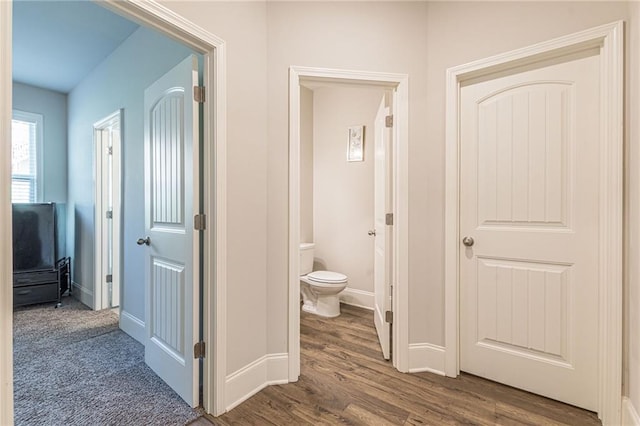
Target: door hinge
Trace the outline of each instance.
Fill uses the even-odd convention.
[[[205,358],[206,354],[206,349],[205,342],[202,341],[198,342],[194,345],[194,359],[196,359]]]
[[[389,128],[393,127],[394,121],[394,117],[393,115],[389,115],[385,117],[385,125],[388,129]]]
[[[112,283],[112,274],[107,274],[106,277],[106,283]]]
[[[386,225],[393,225],[394,223],[394,218],[393,213],[387,213],[385,216],[385,221]]]
[[[112,219],[113,217],[113,211],[111,210],[107,211],[106,212],[106,219]]]
[[[202,231],[206,229],[206,215],[204,214],[198,214],[194,216],[194,229],[197,230]]]
[[[107,153],[108,155],[112,155],[113,153],[113,148],[114,147],[110,146],[107,149]]]
[[[391,324],[393,323],[393,312],[391,311],[385,311],[385,322]]]
[[[194,86],[194,101],[200,103],[204,103],[206,99],[205,90],[206,89],[202,86]]]

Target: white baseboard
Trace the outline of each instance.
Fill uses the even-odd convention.
[[[623,397],[622,404],[622,426],[640,426],[640,417],[633,404],[631,400],[627,397]]]
[[[232,409],[263,389],[269,385],[288,383],[288,354],[284,353],[278,354],[268,354],[264,356],[226,377],[225,392],[225,406],[227,411]]]
[[[374,309],[375,297],[375,293],[356,289],[352,289],[348,287],[339,294],[340,302],[347,304],[372,310]]]
[[[145,332],[145,323],[141,320],[127,312],[128,311],[120,310],[120,316],[119,325],[122,330],[130,336],[145,346],[146,337]]]
[[[72,296],[77,299],[84,304],[92,309],[94,309],[93,303],[94,301],[93,295],[93,291],[89,289],[84,287],[80,284],[74,281],[72,283]]]
[[[409,344],[409,373],[424,372],[429,372],[445,376],[445,349],[444,347],[427,343],[421,344]]]

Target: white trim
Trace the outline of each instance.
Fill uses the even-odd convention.
[[[602,148],[600,154],[600,189],[601,193],[600,228],[600,239],[602,243],[599,258],[599,296],[600,300],[599,337],[599,369],[598,390],[599,394],[598,415],[604,424],[619,424],[621,419],[622,337],[622,284],[623,156],[623,22],[619,21],[553,40],[449,69],[447,71],[446,163],[445,254],[445,319],[446,375],[454,377],[459,373],[458,323],[459,283],[459,134],[459,91],[461,82],[477,77],[550,58],[556,58],[590,47],[600,47],[602,84],[601,89],[602,108],[601,113]]]
[[[7,425],[12,425],[14,420],[13,415],[13,291],[12,285],[6,285],[12,282],[13,261],[12,256],[12,238],[1,238],[0,243],[0,282],[4,284],[0,286],[0,424]],[[12,5],[11,1],[0,1],[0,141],[11,141],[12,93]],[[12,230],[11,203],[11,143],[0,143],[0,235],[11,235]]]
[[[429,372],[444,376],[445,374],[445,349],[444,347],[427,343],[423,343],[419,344],[409,344],[409,373],[425,372]]]
[[[129,313],[121,309],[119,316],[119,328],[144,346],[146,341],[145,322]]]
[[[226,377],[226,394],[227,398],[226,407],[227,411],[232,409],[260,391],[270,385],[288,383],[288,356],[285,352],[280,354],[268,354],[256,360]]]
[[[400,372],[407,372],[409,367],[408,270],[408,94],[408,75],[398,74],[292,66],[289,70],[289,231],[288,249],[289,269],[288,273],[289,289],[288,318],[289,382],[297,381],[300,370],[299,241],[299,224],[300,196],[299,192],[300,158],[300,80],[350,83],[362,83],[395,89],[394,104],[394,146],[393,185],[394,201],[393,278],[393,303],[394,321],[392,326],[393,340],[393,364]]]
[[[367,309],[372,310],[374,309],[375,297],[375,293],[357,289],[353,289],[348,287],[339,294],[340,302],[346,304]]]
[[[122,187],[121,170],[121,145],[124,137],[123,124],[124,113],[123,109],[119,109],[93,125],[94,147],[94,240],[95,244],[94,251],[94,283],[95,287],[93,293],[94,298],[93,305],[94,310],[110,308],[108,293],[108,287],[104,278],[103,229],[106,221],[105,210],[102,204],[104,187],[102,186],[105,160],[104,153],[106,147],[99,135],[100,132],[117,126],[120,137],[114,140],[112,146],[112,178],[113,204],[112,209],[113,213],[112,222],[112,286],[121,286],[121,243],[122,239],[121,224],[122,219],[121,198]]]
[[[85,305],[93,309],[94,296],[92,290],[74,281],[73,280],[71,284],[72,288],[72,294],[74,298],[75,298]]]

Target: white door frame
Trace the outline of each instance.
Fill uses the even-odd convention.
[[[460,110],[459,99],[461,86],[464,82],[521,66],[531,65],[541,61],[558,58],[590,48],[599,48],[601,60],[601,113],[600,186],[601,196],[599,217],[600,223],[599,237],[601,242],[599,257],[599,335],[598,414],[604,425],[620,423],[622,392],[622,317],[623,173],[623,21],[613,23],[449,69],[447,73],[446,163],[445,288],[445,374],[455,378],[459,373],[459,275],[460,241],[459,224]]]
[[[367,84],[395,89],[393,108],[394,119],[393,138],[394,147],[393,160],[394,228],[392,268],[393,292],[392,292],[394,319],[392,326],[393,340],[393,364],[400,372],[408,372],[409,345],[408,320],[408,75],[292,66],[289,70],[289,228],[288,255],[289,263],[288,280],[289,284],[288,319],[288,377],[290,382],[297,382],[300,372],[300,283],[299,279],[300,207],[300,86],[301,80],[316,80],[345,83]]]
[[[226,371],[226,134],[226,46],[225,41],[152,0],[107,0],[99,4],[130,19],[160,32],[204,55],[204,84],[208,91],[208,99],[213,100],[204,103],[204,134],[203,169],[204,189],[203,212],[209,216],[210,229],[204,232],[203,271],[204,295],[202,312],[204,340],[210,348],[204,362],[203,405],[207,412],[217,415],[224,413],[224,387]],[[0,375],[0,424],[13,424],[12,295],[12,286],[0,286]],[[0,1],[0,135],[10,141],[12,95],[12,1]],[[0,233],[7,235],[11,232],[10,173],[10,144],[0,144],[0,225]],[[12,260],[11,240],[3,239],[0,243],[0,278],[5,282],[11,282]]]
[[[121,146],[123,138],[123,109],[119,110],[93,124],[94,134],[94,182],[95,186],[94,199],[94,239],[95,243],[94,266],[95,275],[93,297],[93,310],[110,308],[108,289],[104,275],[104,234],[103,230],[107,220],[102,202],[104,196],[103,192],[104,172],[104,147],[99,133],[105,130],[110,129],[117,123],[120,137],[112,142],[112,179],[113,203],[112,208],[113,214],[112,219],[112,286],[121,286],[121,243],[122,239],[121,226],[122,213],[121,204],[122,185],[121,176]]]

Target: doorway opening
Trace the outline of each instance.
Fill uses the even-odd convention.
[[[120,109],[94,124],[94,133],[95,201],[95,276],[94,301],[93,305],[95,310],[116,308],[120,307],[121,279],[121,223],[122,219],[121,198],[121,154],[123,110]]]
[[[301,154],[305,149],[301,143],[304,129],[301,114],[305,107],[301,104],[305,91],[322,87],[363,88],[378,90],[377,104],[373,109],[382,121],[387,121],[380,129],[388,129],[389,145],[385,151],[384,144],[374,149],[382,158],[380,171],[375,175],[381,177],[379,184],[383,196],[375,218],[371,215],[371,222],[363,224],[375,239],[380,258],[372,263],[378,267],[379,275],[377,280],[380,287],[371,292],[353,291],[342,297],[369,296],[376,320],[376,326],[385,357],[393,353],[392,363],[400,371],[408,371],[408,326],[407,269],[406,258],[408,237],[407,232],[407,190],[408,84],[406,75],[335,70],[300,67],[291,67],[290,72],[290,144],[289,207],[289,381],[296,381],[300,373],[300,283],[301,268],[300,248],[305,239],[313,237],[301,218],[304,192],[301,188],[301,179],[304,173],[301,164]],[[345,162],[354,154],[351,137],[344,128]],[[373,124],[369,143],[373,145],[375,133]],[[385,132],[381,130],[379,136],[383,137]],[[357,152],[356,159],[363,158]]]
[[[224,228],[224,217],[215,213],[223,210],[224,203],[218,201],[225,196],[224,113],[224,70],[225,64],[224,41],[174,14],[170,10],[152,5],[139,5],[132,2],[114,2],[100,4],[128,18],[169,36],[204,56],[204,85],[209,88],[208,101],[203,108],[204,123],[203,166],[204,205],[198,213],[209,214],[209,231],[203,235],[204,258],[203,279],[198,288],[205,296],[199,313],[203,323],[208,324],[202,333],[202,340],[214,343],[213,348],[224,348],[223,337],[214,332],[213,312],[220,313],[222,309],[212,309],[215,303],[222,305],[225,301],[216,294],[217,287],[210,285],[215,280],[224,284],[224,264],[219,268],[218,256],[212,254],[224,246],[224,232],[216,232],[217,228]],[[3,341],[0,371],[0,382],[6,385],[0,399],[0,422],[11,423],[13,407],[11,401],[12,374],[11,361],[11,323],[11,288],[6,291],[0,311],[3,326],[0,332]],[[2,25],[2,39],[8,42],[3,44],[2,65],[0,69],[0,91],[3,95],[0,107],[3,123],[10,122],[11,103],[11,54],[12,2],[4,2],[0,7],[0,21],[7,25]],[[218,414],[222,412],[222,386],[224,379],[224,358],[215,357],[215,349],[203,362],[203,405],[206,411]],[[11,187],[6,180],[8,166],[5,161],[2,165],[2,193],[7,194],[6,189]],[[11,233],[10,214],[2,216],[1,228],[4,233]],[[10,259],[11,248],[9,240],[0,249]],[[11,271],[11,265],[3,265],[3,271]],[[7,135],[7,129],[2,125],[3,134]],[[3,158],[11,158],[10,154],[6,152]]]

